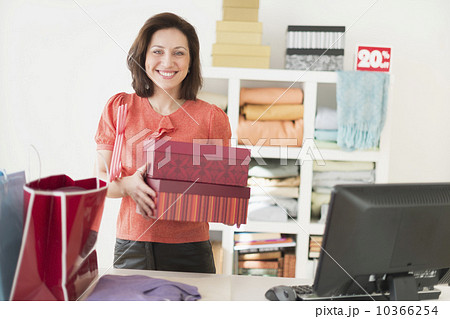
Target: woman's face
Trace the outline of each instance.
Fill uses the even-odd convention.
[[[177,94],[181,86],[182,82],[188,73],[190,62],[190,58],[188,42],[186,36],[176,28],[160,29],[154,33],[147,49],[145,65],[146,72],[150,79],[156,84],[155,93],[159,87],[172,94]],[[176,95],[172,98],[178,98],[178,95]]]

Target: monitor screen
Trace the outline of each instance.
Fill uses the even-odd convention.
[[[414,294],[417,294],[417,277],[414,273],[446,268],[450,266],[450,183],[440,183],[436,184],[382,184],[360,185],[339,185],[334,188],[329,207],[321,252],[314,282],[314,289],[317,295],[324,296],[359,293],[370,293],[381,290],[390,291],[391,295],[396,294],[397,300],[414,300]]]

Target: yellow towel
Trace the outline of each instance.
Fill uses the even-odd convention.
[[[280,145],[285,146],[299,147],[302,145],[303,135],[303,118],[295,121],[258,121],[255,123],[245,120],[242,114],[239,119],[239,123],[237,131],[238,140],[238,144],[245,145],[272,146],[279,147]]]
[[[254,121],[257,120],[297,120],[303,118],[304,107],[303,104],[285,104],[271,105],[247,104],[242,107],[242,114],[245,116],[246,120]]]
[[[275,104],[303,104],[303,90],[300,88],[296,88],[292,87],[288,89],[286,88],[241,88],[240,95],[240,106],[243,106],[245,104],[264,104],[268,105]]]

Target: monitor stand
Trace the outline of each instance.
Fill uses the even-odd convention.
[[[387,278],[390,294],[390,301],[418,301],[419,299],[418,290],[416,280],[414,276],[410,274],[397,274],[393,275],[388,275]]]

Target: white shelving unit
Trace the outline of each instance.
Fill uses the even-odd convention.
[[[232,274],[234,250],[234,233],[240,231],[263,232],[276,232],[288,234],[293,234],[297,235],[296,258],[296,277],[303,278],[312,278],[314,274],[314,262],[308,259],[309,235],[322,235],[324,230],[324,224],[315,223],[311,221],[311,197],[313,169],[313,162],[308,152],[302,152],[302,148],[290,147],[285,150],[288,159],[297,159],[302,162],[300,174],[301,178],[299,193],[298,216],[296,220],[291,220],[285,223],[275,222],[260,222],[250,221],[239,228],[214,223],[210,223],[210,230],[222,231],[223,265],[223,274]],[[304,140],[313,140],[318,88],[318,84],[325,83],[336,83],[337,77],[336,72],[309,72],[297,70],[259,69],[212,67],[203,68],[203,75],[206,84],[210,79],[220,80],[227,84],[228,104],[227,112],[234,137],[235,139],[237,126],[238,128],[240,88],[250,82],[256,86],[260,83],[266,87],[267,83],[278,84],[282,83],[288,88],[293,82],[295,87],[301,87],[304,92]],[[332,149],[319,149],[321,155],[324,160],[347,161],[368,161],[376,163],[376,183],[387,182],[388,159],[386,134],[389,120],[387,121],[380,142],[380,149],[373,151],[362,151],[348,152]],[[252,157],[275,158],[280,158],[280,149],[276,147],[263,147],[251,147]]]

